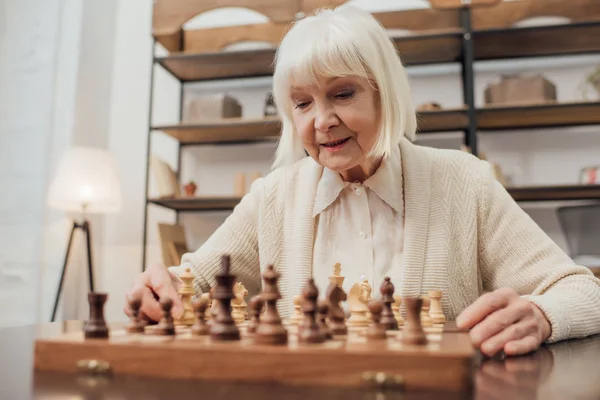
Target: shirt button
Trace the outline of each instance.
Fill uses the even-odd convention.
[[[357,188],[356,190],[355,188],[355,194],[357,195],[361,195],[362,193],[362,191],[361,190]]]
[[[361,231],[359,235],[361,239],[365,239],[367,237],[366,233]]]

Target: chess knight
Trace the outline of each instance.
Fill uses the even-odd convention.
[[[366,327],[369,325],[368,308],[368,304],[372,299],[371,295],[372,289],[367,279],[363,276],[361,284],[355,283],[349,292],[348,301],[350,308],[350,317],[347,322],[347,325],[351,327]]]

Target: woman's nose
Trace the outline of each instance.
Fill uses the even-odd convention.
[[[339,124],[339,119],[332,108],[333,107],[327,106],[317,106],[317,110],[315,118],[314,126],[316,130],[323,132],[327,132]]]

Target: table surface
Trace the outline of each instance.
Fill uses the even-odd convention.
[[[66,374],[33,371],[33,350],[36,328],[32,327],[0,328],[0,399],[53,399],[58,398],[81,399],[144,399],[197,398],[249,400],[280,399],[300,400],[313,399],[342,400],[443,399],[600,399],[600,335],[582,339],[566,341],[543,347],[531,355],[502,359],[485,359],[475,371],[475,387],[473,393],[406,393],[318,387],[288,387],[265,384],[220,383],[183,380],[162,380],[124,376],[114,376],[110,378],[96,378]]]

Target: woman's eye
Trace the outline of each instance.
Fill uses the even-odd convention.
[[[307,107],[309,104],[309,102],[298,102],[300,103],[296,103],[295,108],[299,108],[301,109]]]
[[[345,91],[338,93],[336,96],[336,98],[341,99],[347,99],[352,97],[354,93],[353,91]]]

